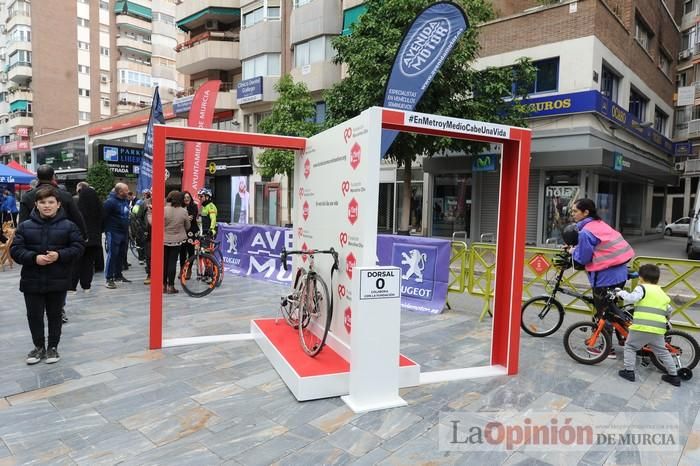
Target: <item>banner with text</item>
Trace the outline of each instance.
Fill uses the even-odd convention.
[[[378,265],[395,266],[401,268],[401,303],[402,307],[418,312],[437,314],[442,312],[446,304],[449,276],[449,265],[451,249],[450,241],[445,239],[389,235],[377,235]]]
[[[196,194],[204,185],[204,179],[209,147],[209,143],[185,141],[182,183],[182,190]],[[212,80],[203,84],[195,93],[189,113],[188,126],[196,128],[211,128],[219,88],[222,81]]]
[[[144,189],[150,189],[152,185],[153,145],[153,125],[156,123],[165,124],[165,120],[161,100],[159,96],[158,86],[154,91],[150,117],[148,123],[142,157],[140,158],[138,171],[137,188],[137,195],[140,195]]]
[[[416,18],[406,33],[396,55],[386,87],[383,107],[409,111],[414,110],[426,90],[461,36],[469,26],[466,14],[457,4],[446,2],[438,2],[424,9]],[[381,155],[383,158],[398,134],[398,131],[382,130]]]

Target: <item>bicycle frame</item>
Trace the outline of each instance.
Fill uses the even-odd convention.
[[[585,340],[585,344],[590,347],[595,347],[596,344],[601,332],[605,331],[606,324],[610,322],[613,328],[618,331],[621,337],[622,336],[625,340],[629,334],[628,326],[631,325],[631,321],[628,325],[623,325],[614,319],[606,319],[605,316],[597,320],[597,327],[589,339]],[[669,343],[665,342],[666,349],[670,352],[673,357],[679,356],[679,350]],[[645,346],[642,350],[645,351],[652,351]]]

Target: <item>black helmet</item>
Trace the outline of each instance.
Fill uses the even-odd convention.
[[[568,225],[563,229],[562,234],[562,238],[565,244],[569,246],[576,246],[578,243],[578,229],[576,225],[572,223]]]

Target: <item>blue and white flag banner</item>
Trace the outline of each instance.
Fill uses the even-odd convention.
[[[140,196],[144,189],[150,189],[152,185],[153,147],[153,127],[155,123],[164,124],[165,121],[162,104],[159,95],[158,87],[155,87],[151,110],[151,114],[148,123],[144,146],[143,155],[139,167],[137,185],[137,195]]]
[[[469,26],[465,12],[456,4],[451,2],[438,2],[424,9],[416,18],[407,31],[399,48],[385,89],[384,107],[408,111],[413,111],[433,79],[461,36]],[[392,130],[383,130],[381,152],[383,158],[399,132]]]

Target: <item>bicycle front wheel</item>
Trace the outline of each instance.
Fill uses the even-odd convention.
[[[219,280],[220,266],[217,260],[213,256],[203,253],[192,256],[186,260],[180,275],[180,281],[184,290],[189,296],[196,297],[202,297],[208,295],[216,286],[217,281]]]
[[[683,368],[692,369],[696,367],[700,358],[700,347],[696,339],[688,333],[677,330],[669,330],[665,335],[665,340],[673,349],[671,352],[672,357],[674,357],[674,363],[678,364],[674,356],[679,356],[680,367],[677,369]],[[664,366],[652,352],[649,352],[649,356],[653,364],[662,372],[667,372]]]
[[[301,313],[301,325],[298,326],[301,345],[303,349],[309,356],[314,357],[321,351],[325,343],[332,319],[332,310],[327,285],[317,273],[307,277],[302,295],[300,307]]]
[[[581,364],[591,365],[596,364],[606,359],[612,347],[612,339],[610,335],[606,330],[602,330],[594,342],[589,341],[598,328],[598,322],[582,321],[573,324],[567,328],[563,338],[564,347],[568,355]]]
[[[301,303],[301,299],[303,295],[303,288],[305,281],[305,271],[300,267],[297,271],[292,292],[286,296],[282,297],[282,300],[280,310],[286,322],[295,329],[298,329],[299,323]]]
[[[522,305],[521,327],[525,332],[534,337],[544,337],[555,333],[561,326],[563,322],[565,312],[562,304],[550,296],[538,296],[530,299]]]

